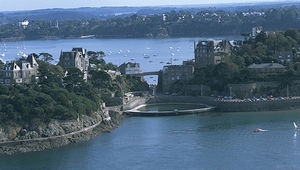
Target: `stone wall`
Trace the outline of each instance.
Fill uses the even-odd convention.
[[[193,103],[206,104],[211,106],[215,106],[216,104],[215,98],[214,97],[202,96],[181,96],[163,95],[159,95],[154,98],[152,98],[147,102],[150,103]]]
[[[241,98],[244,98],[256,96],[264,96],[268,95],[279,96],[287,97],[287,91],[290,91],[289,92],[289,96],[300,96],[300,80],[296,80],[292,82],[291,82],[289,86],[289,90],[287,90],[287,88],[285,84],[284,86],[279,82],[274,81],[264,82],[244,83],[242,84],[228,84],[228,91],[231,87],[231,95],[234,96]]]
[[[299,98],[297,99],[282,100],[264,101],[242,102],[218,101],[216,107],[216,111],[231,112],[238,112],[257,111],[277,110],[293,109],[300,108],[300,100]]]

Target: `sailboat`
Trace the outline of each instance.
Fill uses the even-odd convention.
[[[294,121],[293,123],[295,130],[298,130],[298,127],[296,123]]]

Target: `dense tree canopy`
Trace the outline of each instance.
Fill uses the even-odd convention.
[[[86,35],[94,35],[98,38],[117,37],[189,37],[193,36],[236,35],[250,32],[251,28],[255,26],[263,26],[264,30],[273,31],[284,30],[288,28],[300,28],[299,16],[300,14],[300,8],[294,6],[275,9],[267,9],[240,11],[205,10],[179,11],[172,11],[164,14],[158,14],[146,16],[133,15],[128,17],[113,18],[105,20],[95,19],[77,21],[59,21],[59,28],[53,28],[49,21],[30,21],[29,26],[25,29],[17,23],[4,25],[0,26],[0,38],[21,38],[30,39],[53,38],[69,38],[80,37]],[[290,35],[294,37],[299,35]]]
[[[53,118],[58,119],[75,119],[79,115],[88,115],[100,109],[101,102],[111,102],[112,93],[116,97],[122,97],[125,92],[132,91],[148,90],[148,86],[146,82],[140,80],[132,77],[127,77],[119,76],[114,80],[102,69],[91,70],[88,82],[83,81],[83,74],[78,68],[70,68],[65,70],[58,65],[53,65],[47,62],[47,60],[38,60],[39,66],[39,82],[31,84],[9,85],[0,85],[0,121],[28,121],[34,119],[39,119],[43,121],[47,121]],[[99,59],[97,68],[106,68],[105,63]]]

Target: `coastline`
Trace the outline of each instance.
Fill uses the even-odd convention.
[[[97,37],[97,36],[89,38],[82,38],[81,36],[65,37],[51,36],[53,37],[43,37],[36,39],[27,39],[24,37],[16,37],[4,38],[0,38],[0,41],[10,42],[21,41],[25,41],[44,40],[61,40],[80,39],[168,39],[175,38],[173,39],[180,38],[209,38],[214,37],[212,38],[225,37],[241,37],[237,39],[242,39],[242,37],[240,35],[236,34],[218,34],[209,36],[205,34],[206,35],[188,36],[174,36],[156,37],[152,37],[146,36],[142,37],[126,36],[105,36]]]
[[[63,121],[61,124],[67,125],[68,130],[76,128],[75,126],[82,123],[83,128],[71,131],[68,133],[59,135],[55,135],[46,137],[34,137],[27,139],[4,141],[0,142],[0,155],[10,155],[20,153],[48,150],[56,148],[65,146],[69,144],[82,142],[87,141],[100,134],[108,132],[118,127],[122,120],[125,116],[123,113],[124,108],[126,109],[130,109],[138,105],[146,103],[150,99],[146,97],[144,98],[138,98],[122,106],[118,106],[108,107],[101,111],[97,112],[93,115],[87,118],[82,122],[76,120],[72,120],[73,124],[67,121]],[[50,122],[47,128],[53,128]],[[88,125],[84,127],[83,125]],[[20,134],[21,130],[20,131],[18,134]]]
[[[119,124],[123,118],[122,112],[114,110],[114,111],[110,110],[109,113],[110,120],[105,120],[105,114],[99,114],[100,120],[96,123],[88,127],[86,127],[78,131],[73,132],[66,134],[56,136],[52,136],[44,138],[34,138],[25,140],[7,141],[0,143],[0,155],[10,155],[18,153],[30,152],[46,150],[64,146],[72,143],[76,143],[89,140],[94,137],[102,133],[108,132],[116,128]],[[97,119],[91,119],[95,121]]]
[[[196,97],[192,96],[170,96],[163,95],[153,98],[139,98],[121,107],[120,106],[112,107],[105,109],[104,111],[98,112],[92,116],[88,117],[89,121],[85,120],[84,126],[80,129],[73,131],[60,135],[54,135],[46,137],[32,137],[28,139],[17,138],[14,140],[8,140],[0,142],[0,155],[9,155],[28,152],[42,151],[65,146],[69,144],[87,141],[98,135],[102,133],[109,132],[117,127],[126,115],[126,111],[121,111],[124,110],[131,109],[143,104],[147,103],[149,104],[166,102],[167,103],[177,102],[182,101],[190,103],[196,103],[209,104],[216,107],[216,112],[241,112],[275,110],[288,110],[298,108],[300,101],[299,99],[280,101],[252,102],[217,102],[214,97],[200,96]],[[266,109],[260,108],[267,105]],[[68,124],[68,126],[74,126],[69,124]]]

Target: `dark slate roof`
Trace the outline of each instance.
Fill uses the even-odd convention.
[[[124,65],[127,67],[127,66],[129,63],[130,67],[140,67],[140,65],[141,64],[137,63],[128,62],[128,63],[124,63],[121,65],[120,66],[120,67]]]

